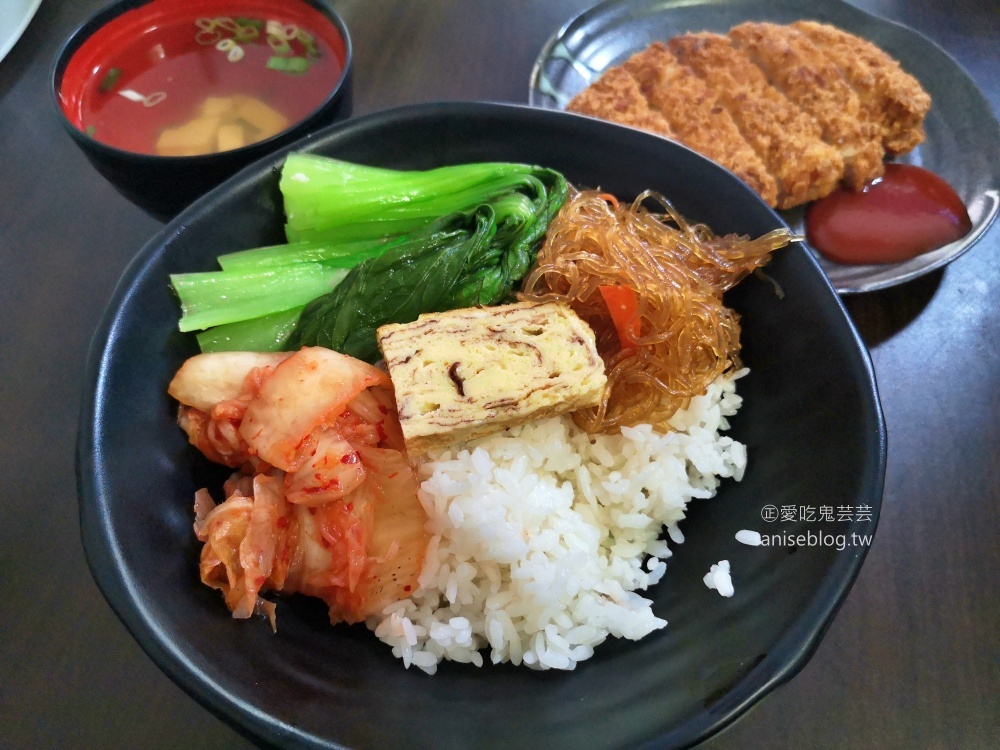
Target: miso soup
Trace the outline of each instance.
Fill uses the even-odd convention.
[[[300,0],[187,2],[183,0],[157,0],[121,15],[94,34],[72,58],[63,79],[61,101],[68,117],[91,137],[110,146],[134,152],[172,156],[187,156],[231,150],[270,138],[309,115],[327,99],[340,79],[346,54],[344,41],[330,21]]]

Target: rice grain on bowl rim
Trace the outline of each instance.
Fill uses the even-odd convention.
[[[572,669],[609,636],[636,640],[668,624],[652,612],[651,601],[637,593],[662,579],[671,550],[660,536],[664,529],[675,544],[684,541],[678,525],[690,500],[713,497],[723,477],[741,480],[746,464],[746,447],[722,433],[742,403],[734,384],[746,369],[721,378],[670,420],[671,432],[659,434],[649,425],[622,428],[621,434],[589,436],[565,416],[524,425],[436,453],[420,466],[420,500],[428,514],[432,538],[417,589],[410,598],[393,604],[368,624],[404,663],[433,674],[443,659],[483,666],[485,652],[493,663],[508,661],[538,669]]]

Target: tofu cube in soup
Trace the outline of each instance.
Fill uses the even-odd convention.
[[[222,125],[217,132],[217,139],[216,150],[220,152],[242,147],[247,143],[245,131],[239,124],[233,123]]]
[[[247,96],[239,99],[237,110],[238,119],[241,120],[259,133],[258,139],[270,137],[282,131],[290,125],[289,119],[259,99]]]
[[[162,131],[157,140],[155,150],[158,155],[165,156],[188,156],[215,152],[216,148],[217,133],[222,120],[217,116],[195,118],[182,125]]]

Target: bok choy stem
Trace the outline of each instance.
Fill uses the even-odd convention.
[[[361,165],[309,154],[288,155],[279,180],[285,207],[287,244],[256,248],[221,255],[219,272],[180,274],[170,277],[182,305],[181,331],[201,330],[198,339],[203,351],[250,349],[261,351],[317,343],[370,359],[377,356],[373,326],[386,322],[405,322],[424,312],[502,301],[528,270],[545,230],[566,197],[566,180],[557,172],[527,165],[508,163],[463,164],[422,171],[401,171]],[[329,308],[331,297],[358,308],[352,315]],[[336,289],[347,278],[352,287],[340,296]]]
[[[324,346],[371,362],[379,358],[375,330],[386,323],[406,323],[415,320],[420,314],[479,305],[492,305],[503,301],[529,269],[548,224],[565,201],[568,190],[564,178],[554,171],[537,168],[524,180],[524,192],[514,192],[482,204],[472,210],[452,213],[417,231],[376,258],[359,263],[336,289],[306,305],[285,349],[294,349],[308,345]]]
[[[292,154],[287,159],[282,171],[280,186],[285,202],[287,239],[291,242],[322,239],[349,240],[365,238],[365,227],[371,225],[372,234],[406,233],[446,214],[465,210],[525,186],[525,180],[535,169],[527,165],[508,163],[480,163],[449,166],[423,171],[396,171],[367,167],[309,154]]]
[[[347,270],[314,263],[301,263],[266,270],[249,272],[231,271],[179,274],[171,276],[171,281],[181,301],[182,315],[179,325],[180,330],[187,332],[259,317],[301,306],[335,287],[348,274]]]
[[[202,352],[232,351],[244,351],[267,352],[280,351],[288,337],[294,329],[301,313],[303,307],[296,307],[289,310],[257,318],[212,327],[197,334],[197,339]]]
[[[305,262],[322,263],[329,261],[341,261],[359,255],[359,261],[368,255],[377,253],[388,247],[387,240],[363,240],[352,242],[334,243],[326,241],[308,241],[256,248],[231,253],[217,257],[220,267],[225,271],[252,271]]]

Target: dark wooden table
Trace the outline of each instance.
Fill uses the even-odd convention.
[[[162,226],[119,196],[86,162],[56,120],[48,88],[50,64],[60,43],[103,0],[46,0],[24,36],[0,66],[0,481],[0,748],[248,747],[249,743],[203,709],[158,671],[117,620],[91,580],[80,543],[73,459],[84,362],[92,331],[127,260]],[[848,308],[873,354],[889,432],[889,455],[883,511],[876,539],[857,583],[812,661],[796,676],[705,748],[1000,748],[1000,554],[997,542],[1000,496],[1000,226],[995,226],[974,249],[942,272],[890,291],[849,299]],[[336,2],[355,38],[357,115],[405,103],[450,99],[525,102],[531,63],[547,36],[590,0],[455,1],[343,0]],[[995,0],[862,0],[860,6],[920,30],[957,58],[1000,112],[1000,7]]]

